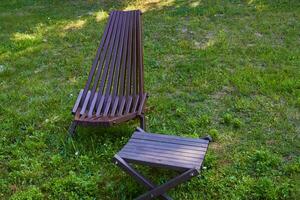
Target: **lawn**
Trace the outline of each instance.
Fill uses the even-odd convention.
[[[210,145],[201,175],[169,192],[175,199],[299,199],[300,195],[300,10],[299,0],[219,0],[115,1],[71,1],[1,0],[0,5],[0,190],[0,199],[132,199],[146,190],[111,162],[111,158],[129,139],[138,122],[131,122],[111,128],[78,128],[78,135],[73,139],[67,137],[67,130],[73,118],[71,110],[79,91],[84,85],[110,11],[117,9],[124,10],[139,9],[143,11],[143,24],[145,87],[150,94],[146,109],[148,131],[192,137],[212,135],[216,141]],[[175,174],[164,170],[145,168],[144,172],[159,184]]]

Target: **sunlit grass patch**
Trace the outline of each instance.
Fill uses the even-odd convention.
[[[74,30],[83,28],[84,24],[85,26],[86,20],[82,20],[80,19],[75,21],[69,22],[68,22],[64,28],[64,30]]]
[[[96,21],[99,22],[107,18],[108,17],[108,13],[102,10],[95,13],[95,15]]]

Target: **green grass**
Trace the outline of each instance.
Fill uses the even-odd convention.
[[[148,131],[194,137],[210,134],[217,140],[210,146],[201,175],[171,191],[170,195],[178,199],[300,199],[300,76],[300,3],[296,0],[240,0],[150,1],[79,1],[64,1],[2,0],[0,4],[0,191],[0,199],[132,199],[146,190],[110,162],[111,158],[126,143],[138,122],[132,122],[112,128],[79,128],[76,139],[66,139],[67,130],[73,118],[70,112],[79,90],[83,88],[109,12],[114,9],[132,9],[139,8],[143,10],[145,86],[150,95],[146,110]],[[169,172],[145,168],[146,174],[160,184],[174,174]]]

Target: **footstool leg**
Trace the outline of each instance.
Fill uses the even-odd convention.
[[[189,170],[188,170],[178,176],[177,176],[169,181],[159,186],[158,186],[138,197],[136,200],[143,200],[152,199],[164,193],[169,190],[186,181],[199,174],[199,172],[195,169],[191,169]]]
[[[151,190],[157,187],[157,186],[143,176],[138,172],[123,159],[120,156],[116,155],[115,155],[113,159],[114,163],[124,170],[127,173],[137,180],[140,183],[147,187],[147,189]],[[173,199],[166,194],[161,193],[160,196],[158,195],[155,196],[159,196],[160,199],[165,200],[171,200]]]

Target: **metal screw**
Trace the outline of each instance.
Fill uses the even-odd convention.
[[[115,161],[116,166],[118,163],[118,161]]]
[[[193,172],[189,175],[194,176],[194,173]]]
[[[155,196],[152,194],[150,194],[150,197],[153,198]]]

